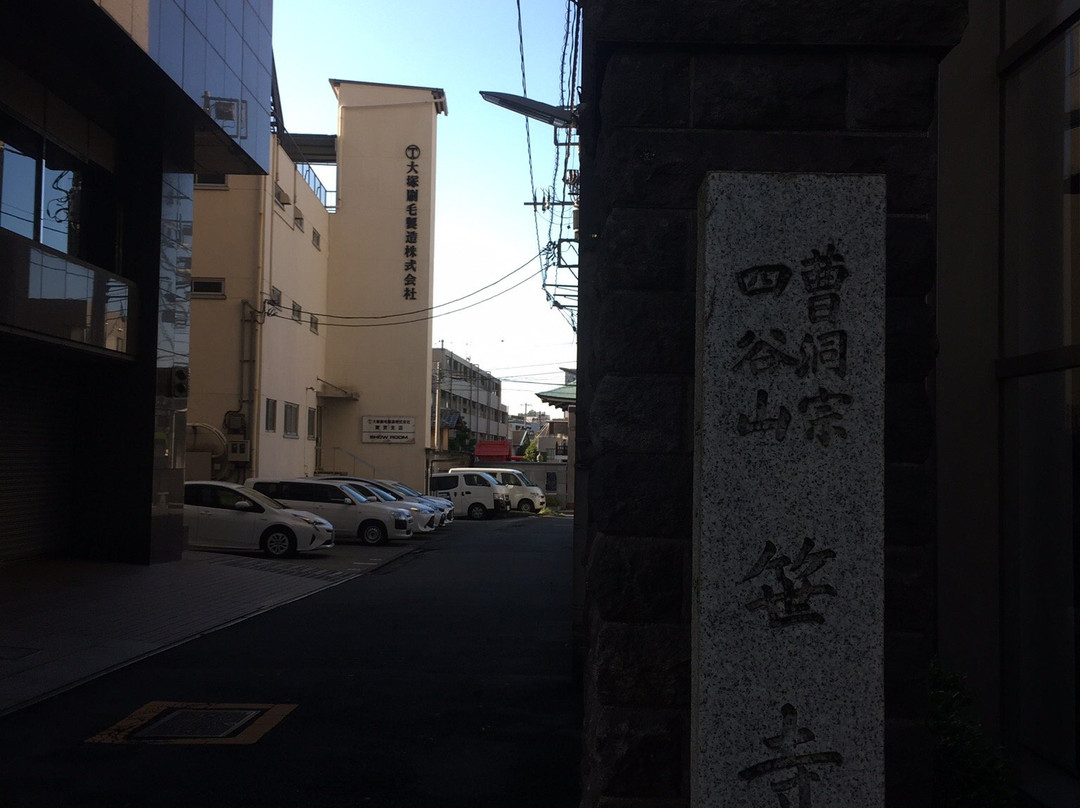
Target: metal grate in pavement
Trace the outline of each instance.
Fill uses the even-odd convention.
[[[288,704],[223,704],[156,701],[149,703],[108,729],[89,739],[89,743],[121,744],[134,743],[161,744],[254,744],[297,706]]]
[[[179,738],[220,738],[231,737],[239,734],[240,730],[266,711],[261,710],[243,709],[211,709],[177,708],[168,711],[161,717],[129,735],[129,738],[139,740],[163,740]]]

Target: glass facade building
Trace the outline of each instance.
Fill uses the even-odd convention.
[[[182,513],[190,335],[190,299],[194,173],[266,174],[269,164],[272,57],[271,0],[119,0],[104,5],[91,0],[17,0],[6,5],[0,37],[0,369],[9,381],[0,392],[0,420],[11,428],[0,444],[0,516],[12,527],[0,541],[0,560],[60,551],[142,563],[180,558],[183,542]],[[118,528],[111,516],[119,511],[131,516]],[[57,491],[68,491],[73,474],[81,483],[58,500]]]

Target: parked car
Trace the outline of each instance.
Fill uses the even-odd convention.
[[[430,476],[429,489],[432,495],[442,496],[454,503],[456,509],[464,511],[470,519],[477,520],[484,519],[490,514],[508,510],[510,506],[510,495],[506,488],[489,475],[481,472],[468,471],[456,473],[435,473]]]
[[[452,468],[449,472],[454,473],[470,471],[487,473],[509,489],[511,500],[511,507],[523,512],[533,512],[542,510],[546,505],[546,498],[542,489],[531,481],[520,470],[505,468],[475,467],[471,468]]]
[[[257,491],[234,483],[218,481],[189,481],[184,485],[184,523],[188,546],[212,549],[259,550],[272,557],[292,556],[299,551],[307,552],[335,547],[335,531],[332,524],[314,513],[292,508]]]
[[[399,481],[384,479],[373,480],[386,488],[400,494],[407,500],[417,501],[432,505],[438,509],[444,514],[446,524],[454,521],[454,507],[453,503],[442,497],[426,495]]]
[[[409,501],[405,501],[402,496],[364,478],[331,476],[318,478],[346,483],[353,489],[369,500],[375,500],[395,504],[399,507],[408,509],[413,515],[416,531],[422,533],[432,532],[440,525],[441,515],[439,511],[427,504]]]
[[[408,538],[412,536],[415,524],[411,513],[406,509],[378,501],[372,501],[350,488],[347,483],[313,478],[284,479],[264,477],[248,479],[247,485],[292,507],[302,508],[317,514],[333,524],[338,542],[345,537],[355,537],[365,544],[383,544],[393,538]]]

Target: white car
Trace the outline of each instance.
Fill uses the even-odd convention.
[[[259,550],[272,557],[290,556],[297,553],[332,548],[335,543],[335,530],[329,522],[313,513],[293,509],[259,492],[234,483],[218,481],[189,481],[184,486],[184,523],[188,546],[210,549]]]
[[[433,506],[443,514],[444,521],[439,524],[447,524],[454,521],[454,505],[448,500],[441,497],[435,497],[427,496],[401,482],[393,480],[380,479],[373,481],[393,492],[398,494],[407,500],[419,502]]]
[[[347,483],[320,478],[299,478],[287,479],[262,477],[248,479],[246,485],[284,503],[288,506],[307,510],[333,523],[338,542],[354,536],[365,544],[375,545],[382,544],[393,538],[410,538],[414,533],[415,521],[409,510],[379,501],[372,501],[349,487]]]
[[[411,501],[386,486],[364,478],[348,477],[327,477],[322,479],[327,479],[348,484],[351,488],[370,500],[376,500],[399,507],[408,509],[412,513],[418,534],[432,532],[443,523],[444,518],[440,510],[426,503]]]

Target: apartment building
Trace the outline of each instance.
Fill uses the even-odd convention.
[[[509,440],[510,434],[508,407],[501,402],[501,381],[469,361],[442,347],[431,349],[433,371],[432,378],[433,397],[445,423],[447,412],[458,413],[466,426],[477,440]],[[435,404],[433,400],[430,423],[434,423]]]

